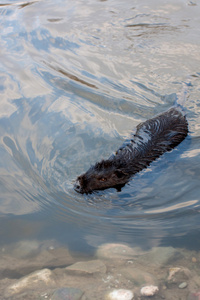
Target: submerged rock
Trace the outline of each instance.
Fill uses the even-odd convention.
[[[128,279],[132,282],[134,286],[140,286],[145,284],[146,285],[155,285],[157,282],[156,278],[151,274],[147,272],[141,270],[133,267],[125,267],[127,268],[122,268],[120,272],[122,275],[124,277]]]
[[[150,264],[156,266],[161,266],[159,267],[165,266],[175,261],[181,257],[181,254],[177,250],[172,247],[153,247],[149,252],[141,256],[139,259],[144,266],[145,263],[149,265]]]
[[[122,260],[127,259],[131,259],[138,255],[141,255],[142,250],[139,248],[132,248],[126,245],[122,244],[102,244],[97,250],[96,254],[98,258],[111,259],[118,259]]]
[[[193,263],[196,263],[197,261],[196,257],[192,257],[192,259],[191,259]]]
[[[170,281],[174,279],[176,273],[180,271],[182,269],[178,267],[174,267],[169,269],[169,274],[167,280]]]
[[[44,270],[37,271],[30,274],[20,279],[15,283],[7,287],[6,291],[5,292],[5,297],[10,297],[21,292],[25,290],[30,289],[38,288],[40,284],[41,285],[43,286],[46,285],[51,285],[55,282],[54,281],[52,278],[52,272],[48,269],[42,269]]]
[[[38,249],[35,253],[33,250],[27,251],[22,251],[23,256],[26,252],[25,258],[20,258],[20,255],[15,253],[15,256],[18,255],[18,257],[16,257],[3,253],[0,258],[0,279],[4,278],[6,273],[7,278],[19,278],[38,270],[46,268],[50,268],[61,267],[73,264],[75,260],[71,255],[68,249],[63,247],[57,248],[50,247],[48,250],[42,250],[40,253]],[[33,243],[30,247],[30,249],[36,248],[37,244]]]
[[[87,274],[102,273],[106,273],[106,267],[104,263],[99,260],[91,260],[93,261],[79,262],[78,262],[66,268],[65,270],[80,274]]]
[[[114,289],[114,290],[105,295],[105,300],[132,300],[134,297],[134,295],[132,291],[124,289]]]
[[[51,300],[81,300],[84,293],[80,289],[74,288],[60,288],[56,290],[55,290],[52,296],[51,295]]]
[[[188,284],[186,283],[188,282],[181,282],[183,283],[179,284],[179,288],[182,289],[186,288]]]
[[[39,242],[40,241],[34,240],[24,240],[12,245],[13,249],[9,249],[8,247],[8,254],[9,252],[12,257],[20,258],[24,258],[32,256],[38,253],[41,246]]]
[[[142,296],[154,296],[159,290],[157,286],[149,285],[151,286],[146,286],[142,288],[141,289],[140,291]]]
[[[174,267],[169,269],[169,274],[167,279],[169,283],[172,282],[174,283],[183,281],[189,279],[191,276],[191,271],[189,269],[181,267]]]

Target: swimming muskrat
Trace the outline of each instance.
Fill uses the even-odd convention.
[[[116,188],[118,192],[131,178],[135,174],[150,165],[150,163],[166,152],[169,151],[178,145],[184,140],[188,133],[188,125],[183,108],[179,105],[176,105],[163,113],[158,115],[151,119],[139,124],[136,128],[136,133],[131,135],[131,139],[126,145],[119,148],[116,153],[107,159],[97,163],[94,166],[90,167],[88,171],[77,178],[74,188],[78,193],[90,193],[96,190],[103,190],[109,188]]]

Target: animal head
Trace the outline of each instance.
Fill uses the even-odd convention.
[[[125,185],[130,177],[130,175],[123,170],[119,165],[116,165],[115,161],[111,160],[104,161],[104,160],[90,168],[87,172],[79,176],[77,179],[74,187],[76,191],[83,194],[84,193],[91,193],[95,190],[102,190],[113,187],[117,189],[119,191],[121,187]]]

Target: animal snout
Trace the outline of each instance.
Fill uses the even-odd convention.
[[[78,192],[81,192],[81,186],[79,180],[77,180],[74,185],[74,189]]]

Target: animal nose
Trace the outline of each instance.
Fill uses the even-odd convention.
[[[74,189],[78,192],[82,191],[81,190],[81,187],[79,181],[77,180],[74,185]]]

